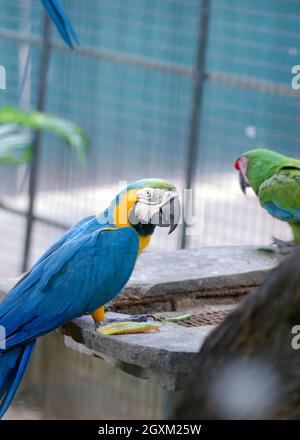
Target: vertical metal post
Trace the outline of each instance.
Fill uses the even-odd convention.
[[[203,100],[203,95],[205,79],[206,55],[209,25],[210,7],[210,0],[202,0],[201,5],[201,17],[199,23],[199,28],[197,49],[196,68],[193,92],[193,99],[191,108],[190,127],[188,143],[188,148],[184,186],[185,189],[191,189],[195,179],[198,152],[199,148],[198,136],[199,134]],[[187,243],[186,234],[186,225],[184,221],[183,224],[181,234],[181,248],[185,248]],[[189,212],[190,212],[189,206],[187,207]]]
[[[23,258],[22,271],[26,271],[28,267],[29,258],[33,227],[34,215],[34,208],[35,202],[38,173],[40,149],[42,138],[42,131],[36,130],[34,134],[32,149],[33,149],[32,161],[30,165],[29,184],[28,197],[29,195],[29,203],[28,210],[26,214],[26,233],[25,237]],[[45,107],[47,79],[51,46],[50,48],[50,41],[51,21],[49,15],[45,12],[43,27],[42,44],[40,62],[40,79],[38,89],[37,111],[44,111]]]

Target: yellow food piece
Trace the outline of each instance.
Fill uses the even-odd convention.
[[[105,325],[96,329],[97,332],[104,335],[128,334],[137,333],[142,333],[152,331],[156,331],[160,330],[160,326],[157,324],[145,322],[120,322],[116,323]]]

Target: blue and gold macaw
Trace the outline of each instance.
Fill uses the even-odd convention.
[[[0,342],[0,418],[4,415],[12,400],[23,376],[35,345],[36,339],[69,321],[84,314],[91,314],[96,324],[104,320],[104,305],[115,297],[127,282],[133,270],[138,256],[149,243],[156,226],[170,226],[170,234],[178,225],[180,214],[180,205],[176,189],[171,183],[160,179],[144,179],[131,184],[122,191],[105,211],[100,214],[85,218],[74,226],[46,251],[30,270],[7,295],[0,305],[0,318],[1,334],[5,333],[5,337]]]
[[[79,45],[79,41],[77,37],[76,33],[72,25],[61,4],[60,0],[41,0],[44,6],[48,12],[53,22],[60,34],[63,39],[70,48],[74,48],[74,43]]]

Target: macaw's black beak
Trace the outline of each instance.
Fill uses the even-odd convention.
[[[161,227],[168,227],[170,228],[168,234],[170,234],[176,229],[178,225],[180,220],[181,210],[180,202],[178,197],[176,193],[175,195],[170,198],[167,203],[162,206],[161,207],[159,211],[159,220],[158,225]]]
[[[178,195],[176,194],[171,198],[169,203],[170,207],[169,218],[169,224],[170,228],[168,234],[171,234],[177,227],[180,221],[181,211],[181,207]]]
[[[177,197],[170,200],[170,228],[168,234],[170,234],[177,228],[179,220],[180,214],[180,206],[179,202],[178,197]]]
[[[246,190],[249,185],[245,178],[241,172],[239,172],[239,181],[241,189],[244,194],[246,194]]]

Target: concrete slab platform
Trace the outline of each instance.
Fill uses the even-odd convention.
[[[203,317],[206,313],[223,312],[229,306],[236,306],[247,292],[261,283],[269,271],[279,263],[280,259],[272,254],[259,252],[252,246],[226,246],[224,247],[207,247],[169,252],[147,252],[141,256],[129,282],[113,303],[116,310],[124,312],[139,313],[175,312],[179,314],[184,310],[192,309],[194,313],[201,312]],[[66,345],[83,353],[98,356],[117,367],[133,375],[144,378],[169,389],[179,389],[183,388],[191,373],[199,350],[209,332],[213,329],[215,325],[202,325],[187,327],[173,323],[163,323],[160,332],[140,334],[106,336],[96,333],[92,319],[86,316],[66,324],[60,331],[65,335]],[[4,294],[13,286],[17,279],[0,280],[0,291]],[[114,317],[114,314],[108,313],[107,316]]]

